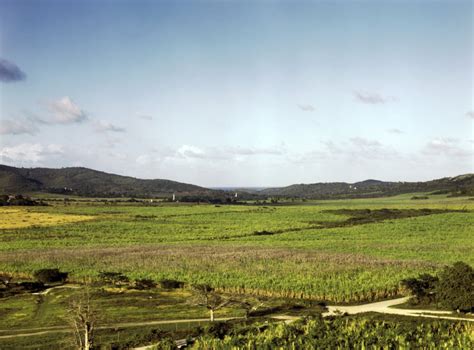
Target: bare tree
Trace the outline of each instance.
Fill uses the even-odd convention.
[[[97,319],[97,315],[91,304],[91,300],[89,288],[87,286],[81,296],[71,301],[68,311],[69,311],[69,321],[73,330],[77,347],[81,350],[88,350],[92,349],[93,344],[95,327]]]
[[[233,302],[231,299],[228,299],[215,292],[214,288],[208,285],[196,285],[192,288],[197,292],[196,305],[207,307],[210,313],[210,321],[213,322],[214,320],[214,312],[228,305]]]

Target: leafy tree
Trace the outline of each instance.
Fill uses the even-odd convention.
[[[469,265],[463,262],[457,262],[452,266],[446,266],[439,276],[439,281],[436,286],[436,298],[440,305],[455,310],[463,311],[465,312],[474,311],[474,269]]]
[[[423,274],[416,278],[411,278],[402,280],[401,285],[408,289],[415,298],[415,303],[429,303],[434,301],[434,297],[436,285],[438,281],[438,278],[429,274]]]

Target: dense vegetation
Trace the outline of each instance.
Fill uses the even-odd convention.
[[[146,180],[112,174],[80,167],[55,169],[43,168],[18,168],[0,165],[0,193],[12,194],[38,192],[97,197],[109,197],[170,198],[172,194],[176,193],[180,201],[191,202],[202,202],[228,204],[235,201],[233,192],[209,189],[193,185],[163,179]],[[431,192],[435,194],[448,194],[452,196],[474,196],[474,174],[469,174],[449,178],[445,178],[423,182],[389,182],[374,180],[367,180],[351,184],[342,182],[331,183],[297,184],[279,188],[269,188],[261,190],[239,190],[239,200],[248,200],[252,199],[263,201],[271,197],[275,201],[280,198],[287,199],[301,198],[310,199],[371,198],[417,192]],[[413,197],[413,199],[427,199],[426,195]]]
[[[425,273],[436,274],[445,264],[460,261],[473,265],[473,238],[474,215],[470,212],[474,202],[461,198],[434,197],[428,201],[411,201],[409,196],[371,200],[331,201],[287,206],[226,206],[171,204],[149,207],[125,203],[113,206],[92,202],[24,208],[4,208],[0,220],[3,229],[0,238],[0,270],[26,276],[41,268],[56,268],[70,272],[69,280],[80,281],[85,278],[99,279],[99,274],[105,272],[119,272],[131,279],[151,279],[156,282],[168,279],[193,284],[207,284],[220,291],[297,298],[308,298],[333,302],[369,301],[393,296],[402,292],[399,281]]]
[[[360,318],[339,318],[324,320],[320,318],[311,318],[290,324],[278,323],[253,325],[231,330],[228,334],[218,336],[210,334],[199,337],[191,347],[193,349],[315,349],[420,349],[472,349],[474,342],[472,334],[474,326],[466,323],[455,323],[444,321],[424,322],[396,321],[382,321],[374,319]]]
[[[39,168],[18,168],[0,165],[0,193],[15,193],[38,192],[60,193],[70,195],[117,197],[143,197],[147,198],[161,196],[169,196],[173,193],[196,194],[211,194],[218,191],[206,189],[198,186],[160,179],[152,180],[146,180],[116,175],[85,168],[63,168],[59,169]]]
[[[462,312],[470,312],[474,311],[474,269],[469,265],[462,262],[457,262],[451,266],[446,266],[437,277],[429,274],[423,274],[416,278],[407,279],[402,281],[402,284],[409,289],[414,297],[412,303],[425,304],[436,304],[441,307]]]
[[[78,291],[73,283],[92,283],[93,304],[103,318],[98,324],[106,324],[162,319],[209,318],[211,307],[218,317],[240,316],[265,317],[272,313],[318,314],[323,303],[350,303],[377,300],[406,293],[406,286],[399,284],[402,279],[418,279],[429,300],[433,281],[445,280],[445,266],[463,260],[471,270],[473,263],[474,202],[464,197],[448,197],[444,195],[430,195],[428,200],[411,200],[413,194],[387,198],[322,201],[295,201],[289,204],[218,205],[159,202],[117,201],[113,204],[85,198],[75,201],[49,201],[50,206],[0,207],[0,273],[4,277],[0,290],[3,297],[0,307],[3,329],[18,330],[24,328],[64,326],[68,303]],[[347,318],[323,321],[317,318],[289,325],[277,324],[260,324],[199,332],[191,331],[191,324],[180,337],[197,336],[195,347],[227,348],[231,346],[256,348],[330,346],[342,347],[350,341],[370,349],[376,337],[389,349],[412,344],[440,344],[437,348],[472,345],[468,337],[473,328],[459,322],[417,323],[405,328],[402,322]],[[140,331],[129,328],[119,332],[120,340],[104,328],[97,332],[97,344],[136,345],[168,336],[164,327]],[[35,336],[36,348],[70,347],[67,333],[58,333],[53,337]],[[71,285],[42,295],[30,294],[43,290],[49,283],[59,283],[67,277]],[[27,340],[17,339],[13,342],[0,338],[0,348],[16,348],[29,348]],[[447,274],[460,280],[468,274],[461,272]],[[196,286],[204,286],[209,293],[198,293]],[[171,325],[173,332],[179,332],[179,326]],[[36,277],[41,282],[30,282]]]

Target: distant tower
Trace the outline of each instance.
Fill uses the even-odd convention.
[[[238,193],[236,191],[234,197],[237,198],[238,197]]]
[[[175,193],[173,193],[172,200],[173,201],[175,201],[176,200]]]

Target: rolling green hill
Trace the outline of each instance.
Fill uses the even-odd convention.
[[[292,197],[318,199],[349,198],[378,197],[394,195],[406,193],[425,192],[444,193],[454,195],[474,195],[474,174],[467,174],[454,177],[450,177],[423,182],[387,182],[375,180],[367,180],[350,184],[343,182],[325,183],[303,184],[296,184],[285,187],[277,188],[269,188],[258,192],[263,195],[269,196]]]
[[[174,193],[182,195],[211,195],[219,192],[194,185],[160,179],[146,180],[112,174],[80,167],[63,168],[59,169],[41,168],[18,168],[0,165],[0,193],[18,193],[35,192],[58,193],[74,195],[103,197],[160,197]]]

